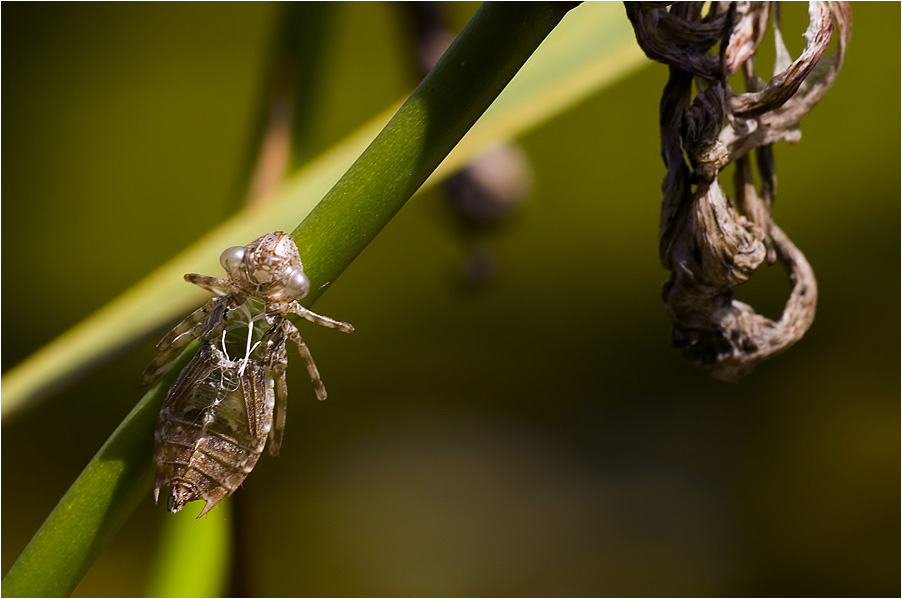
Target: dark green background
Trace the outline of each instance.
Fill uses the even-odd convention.
[[[290,368],[291,412],[281,459],[263,458],[233,502],[247,523],[241,567],[254,594],[264,595],[899,595],[900,554],[899,313],[899,9],[895,4],[855,4],[853,44],[835,87],[804,122],[802,143],[776,147],[780,184],[774,217],[813,263],[821,289],[816,322],[804,340],[738,384],[719,383],[686,363],[669,344],[669,324],[658,295],[666,276],[656,257],[661,166],[657,135],[657,104],[667,69],[653,64],[521,139],[535,171],[535,188],[518,220],[493,244],[501,267],[493,284],[475,293],[460,284],[465,250],[441,212],[437,191],[416,197],[319,301],[317,311],[356,324],[353,337],[307,327],[304,333],[331,393],[328,402],[317,403],[303,368]],[[9,368],[123,291],[233,212],[244,194],[281,7],[265,4],[6,4],[3,11],[2,194],[3,369]],[[154,354],[150,337],[3,428],[3,572],[84,465],[142,394],[136,379]],[[311,83],[309,148],[324,149],[406,93],[414,83],[397,9],[383,3],[336,5]],[[82,596],[142,594],[164,512],[148,497],[76,591]],[[769,315],[778,314],[789,287],[775,267],[739,294]],[[453,7],[458,26],[476,9],[469,4]],[[785,35],[798,49],[802,15]]]

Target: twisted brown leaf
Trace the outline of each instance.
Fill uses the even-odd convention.
[[[776,170],[771,144],[781,140],[798,142],[800,121],[826,93],[838,74],[850,39],[851,13],[847,2],[810,2],[805,49],[793,62],[781,36],[779,4],[759,2],[714,2],[703,15],[704,2],[684,2],[667,8],[658,3],[628,2],[625,9],[646,55],[670,66],[670,77],[663,94],[660,111],[662,155],[667,169],[664,179],[660,235],[661,261],[673,273],[663,289],[664,302],[673,322],[673,342],[697,365],[710,369],[715,377],[734,380],[748,373],[758,362],[789,347],[803,336],[814,320],[817,292],[814,274],[803,254],[775,224],[771,215],[776,189]],[[793,288],[780,320],[774,321],[758,314],[749,306],[733,299],[735,288],[743,283],[764,263],[779,262],[786,270]],[[755,72],[755,54],[772,15],[776,48],[775,75],[764,82]],[[733,184],[735,201],[728,197],[717,180],[720,171],[734,164]],[[728,84],[728,76],[741,70],[747,90],[736,94]],[[760,190],[753,182],[750,152],[754,155],[761,181]],[[832,56],[823,56],[836,29],[837,51]]]

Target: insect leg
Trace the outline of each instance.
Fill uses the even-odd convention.
[[[226,295],[229,291],[229,286],[228,279],[211,277],[194,273],[189,273],[184,275],[185,280],[219,296]]]
[[[205,342],[218,335],[224,326],[227,316],[232,304],[227,297],[217,297],[212,299],[190,315],[170,331],[157,345],[160,352],[147,368],[142,376],[141,383],[146,385],[155,381],[166,371],[178,352],[196,338],[202,338]]]
[[[275,402],[273,420],[273,426],[270,432],[269,439],[269,453],[274,457],[278,456],[284,433],[287,414],[287,404],[288,392],[285,372],[287,364],[285,361],[274,366],[271,372],[274,382]]]
[[[293,324],[286,320],[285,325],[287,335],[296,346],[300,354],[304,360],[310,377],[319,400],[326,400],[327,393],[313,358],[309,350],[303,340],[299,332]]]
[[[290,311],[313,323],[330,328],[336,329],[349,334],[355,330],[353,325],[324,316],[311,311],[295,301],[290,307]]]
[[[196,310],[178,324],[159,341],[156,346],[160,352],[146,369],[140,382],[144,385],[152,383],[166,370],[178,351],[202,334],[203,328],[199,323],[209,316],[219,302],[219,298],[213,298]]]
[[[176,342],[183,347],[186,342],[179,338],[190,333],[194,332],[195,326],[210,314],[218,303],[217,298],[212,298],[202,306],[189,315],[172,329],[156,344],[156,348],[161,351],[165,351]],[[200,329],[198,327],[198,335]],[[194,335],[192,338],[198,336]]]
[[[269,453],[274,457],[278,455],[283,437],[287,414],[287,405],[288,391],[285,373],[288,363],[285,334],[287,321],[280,318],[264,336],[263,342],[264,346],[262,359],[271,376],[274,389],[267,389],[267,393],[272,393],[274,397],[272,428],[269,433]]]

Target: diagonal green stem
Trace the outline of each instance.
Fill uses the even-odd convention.
[[[488,3],[480,9],[450,49],[373,142],[293,233],[315,291],[308,298],[311,304],[351,262],[414,193],[487,108],[572,5],[541,3]],[[151,389],[111,436],[59,502],[3,580],[2,596],[63,596],[71,593],[101,550],[144,494],[149,494],[151,438],[164,387],[162,383]],[[187,350],[173,372],[187,360]]]
[[[3,579],[2,592],[3,597],[58,597],[70,595],[105,545],[142,499],[147,497],[152,483],[152,463],[150,455],[156,418],[168,387],[199,345],[193,342],[175,362],[171,370],[149,390],[102,446],[56,506]]]
[[[150,333],[202,301],[203,293],[184,282],[182,275],[187,272],[215,273],[219,254],[223,248],[244,243],[265,232],[301,222],[397,111],[397,106],[373,118],[370,122],[299,169],[267,197],[265,205],[249,205],[199,239],[193,245],[10,370],[2,376],[3,393],[0,411],[4,426],[23,411],[50,397],[53,391],[102,362],[117,349]],[[534,55],[421,187],[425,189],[466,165],[489,142],[520,136],[568,109],[648,62],[636,45],[634,35],[617,3],[591,3],[580,6],[578,12],[564,20],[542,44],[542,50]]]
[[[425,181],[495,99],[567,11],[554,3],[488,3],[481,8],[447,52],[366,150],[292,234],[297,244],[313,289],[311,302],[343,271]]]

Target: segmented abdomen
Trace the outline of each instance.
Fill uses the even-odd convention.
[[[170,390],[160,414],[156,430],[154,453],[156,472],[155,496],[163,485],[170,488],[169,509],[178,512],[187,502],[200,499],[206,501],[202,516],[238,487],[254,467],[264,447],[273,422],[274,396],[271,380],[264,367],[256,360],[231,361],[211,343],[204,343],[182,372]]]

